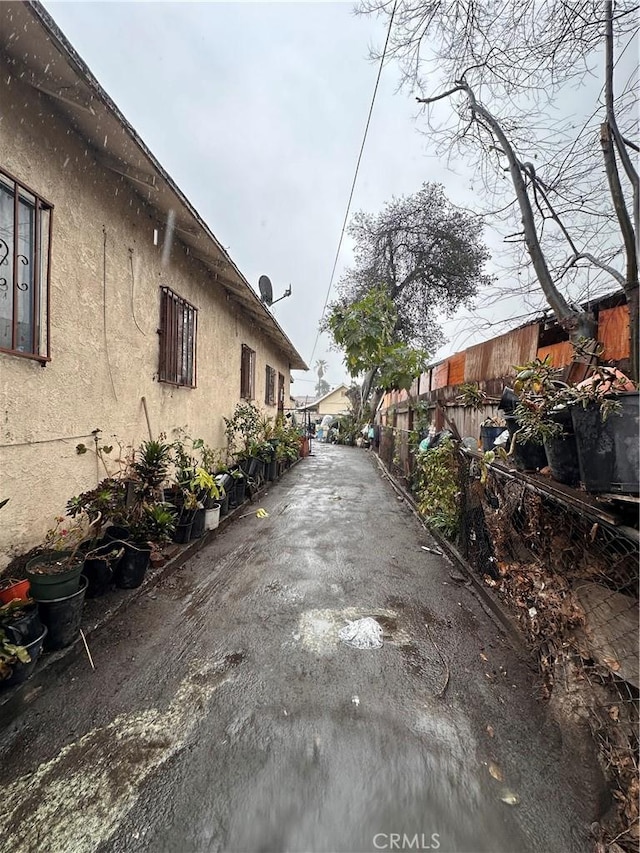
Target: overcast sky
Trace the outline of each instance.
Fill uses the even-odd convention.
[[[270,275],[276,299],[291,284],[293,295],[274,306],[273,312],[309,366],[330,276],[378,66],[369,60],[370,47],[384,44],[384,24],[376,19],[354,16],[352,3],[268,3],[48,2],[44,4],[105,89],[206,221],[255,289],[260,274]],[[477,208],[469,167],[439,160],[428,138],[417,131],[415,101],[409,92],[397,93],[397,70],[390,64],[383,73],[352,208],[376,212],[393,196],[415,192],[424,181],[441,181],[454,203]],[[312,358],[328,360],[327,380],[333,385],[349,381],[340,354],[330,351],[327,337],[321,336]],[[451,338],[447,351],[454,351],[493,334],[487,331],[470,334],[469,321],[445,326]],[[293,393],[314,395],[315,374],[296,373]],[[344,243],[336,276],[351,260],[349,240]],[[500,239],[489,231],[485,238],[494,254],[500,251]],[[502,309],[513,316],[522,312],[514,305]]]

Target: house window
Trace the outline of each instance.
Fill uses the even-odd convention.
[[[241,352],[241,386],[240,397],[244,399],[250,400],[254,399],[255,393],[255,351],[243,344]]]
[[[277,399],[278,410],[281,414],[284,410],[285,392],[285,379],[284,374],[278,373],[278,401]]]
[[[276,403],[276,370],[268,365],[266,367],[265,392],[265,404],[273,407]]]
[[[196,387],[196,349],[197,309],[170,289],[162,286],[161,290],[160,324],[160,354],[159,381],[178,386]]]
[[[49,360],[49,268],[52,212],[53,206],[6,173],[0,172],[0,351],[45,361]]]

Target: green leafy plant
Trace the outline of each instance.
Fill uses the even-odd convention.
[[[135,452],[131,467],[131,472],[135,479],[140,496],[146,500],[157,496],[160,488],[167,478],[172,456],[172,445],[163,440],[165,436],[161,436],[159,440],[149,440],[142,443],[139,449]]]
[[[164,502],[160,502],[150,505],[145,505],[136,521],[131,523],[131,529],[132,537],[135,542],[142,543],[152,542],[160,545],[170,541],[176,525],[176,511],[172,505]]]
[[[101,517],[101,524],[116,517],[124,515],[126,511],[126,505],[127,487],[124,481],[113,478],[105,478],[93,489],[82,493],[70,499],[65,507],[68,516],[75,518],[83,512],[92,520],[99,516]]]
[[[471,408],[475,410],[481,410],[485,407],[487,400],[487,396],[477,383],[465,383],[459,386],[459,393],[455,400],[467,408]]]
[[[251,454],[251,445],[259,439],[262,416],[256,405],[250,402],[237,404],[231,418],[223,418],[225,425],[225,434],[227,441],[227,450],[228,456],[237,458],[248,458]]]
[[[567,403],[566,391],[567,386],[558,380],[562,371],[553,367],[551,358],[548,354],[544,359],[537,358],[523,365],[515,367],[516,375],[514,390],[520,399],[515,408],[514,413],[518,426],[514,439],[520,443],[529,442],[540,445],[546,440],[563,434],[563,426],[553,418],[554,411]]]
[[[0,627],[0,681],[7,679],[12,675],[14,665],[19,662],[26,664],[31,662],[31,658],[29,653],[25,647],[11,643],[4,630]]]
[[[212,474],[203,468],[198,466],[191,482],[191,491],[213,500],[218,500],[221,496],[221,491]]]
[[[456,445],[450,437],[443,437],[435,447],[419,454],[416,461],[418,472],[416,492],[419,512],[449,539],[454,540],[458,531],[458,459]]]

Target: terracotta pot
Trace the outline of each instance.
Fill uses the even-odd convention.
[[[0,581],[0,604],[6,604],[15,599],[24,600],[29,599],[30,583],[29,579],[20,580],[10,578]]]

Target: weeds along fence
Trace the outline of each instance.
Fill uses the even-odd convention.
[[[638,604],[640,559],[637,530],[629,526],[637,517],[637,505],[627,504],[630,515],[625,519],[623,503],[615,513],[586,494],[498,465],[484,466],[478,455],[462,449],[458,451],[457,532],[455,544],[469,566],[515,615],[539,665],[543,697],[559,699],[588,720],[611,785],[618,813],[608,837],[622,833],[616,843],[625,850],[638,851],[638,727],[639,721]],[[408,488],[413,484],[416,463],[407,431],[386,427],[381,432],[379,455],[390,472]]]
[[[459,454],[459,488],[460,504],[458,546],[469,565],[491,586],[516,616],[539,663],[546,697],[558,690],[576,711],[586,712],[606,770],[613,785],[618,811],[617,829],[623,833],[617,843],[627,850],[638,850],[638,672],[638,604],[639,560],[638,531],[621,523],[624,517],[608,512],[586,496],[582,498],[518,472],[494,466],[485,469],[475,455],[463,452]]]

